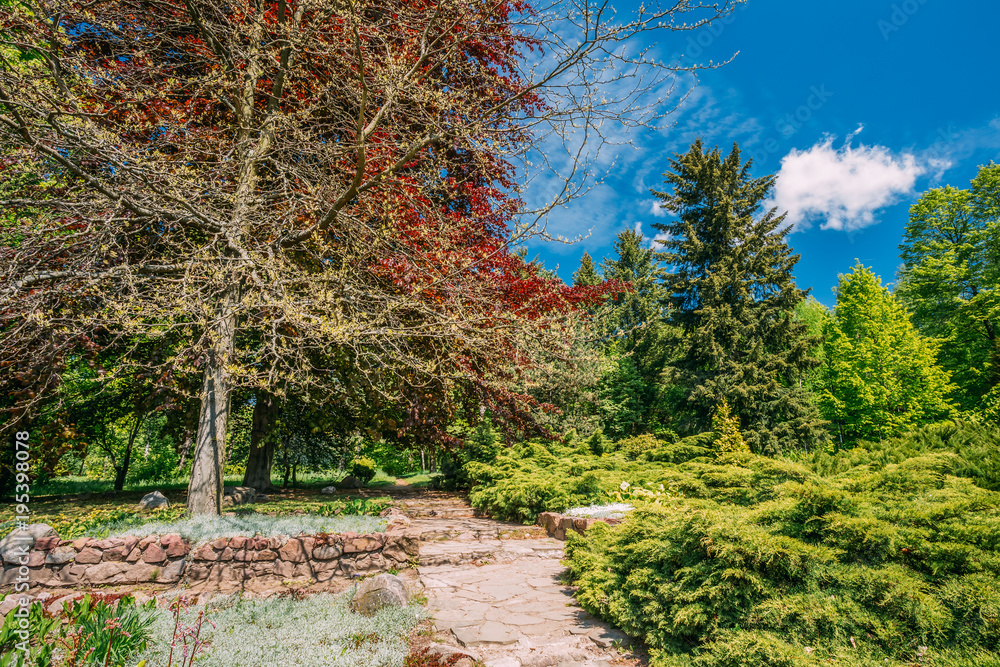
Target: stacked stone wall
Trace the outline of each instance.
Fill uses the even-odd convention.
[[[0,593],[11,591],[26,575],[31,588],[76,588],[111,585],[157,584],[167,585],[205,583],[244,583],[250,579],[281,581],[303,577],[324,581],[334,578],[406,568],[419,557],[419,537],[404,531],[392,533],[319,535],[290,537],[238,537],[220,538],[194,547],[177,534],[160,536],[65,540],[56,536],[39,538],[25,554],[12,549],[4,554],[3,573],[0,579]]]

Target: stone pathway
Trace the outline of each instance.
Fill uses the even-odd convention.
[[[427,607],[440,642],[460,646],[476,660],[483,660],[488,667],[605,667],[614,662],[642,662],[622,650],[628,646],[628,637],[581,609],[573,597],[571,588],[563,584],[563,542],[547,537],[542,529],[477,517],[471,507],[456,494],[400,495],[396,502],[411,518],[411,529],[419,529],[422,541],[418,576],[428,600]]]

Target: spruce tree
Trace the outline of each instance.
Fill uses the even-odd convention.
[[[597,271],[595,263],[589,253],[585,252],[581,258],[580,267],[573,275],[573,282],[574,286],[592,286],[600,284],[603,280]]]
[[[665,322],[667,300],[663,282],[665,275],[658,254],[639,231],[623,230],[614,242],[615,256],[605,259],[601,265],[604,278],[629,284],[630,289],[610,296],[608,310],[599,321],[607,338],[614,340],[616,350],[630,357],[643,383],[641,398],[644,430],[652,431],[664,425],[659,388],[659,380],[667,360],[671,340],[676,337],[676,331]]]
[[[798,385],[803,372],[819,364],[808,352],[816,341],[808,336],[806,324],[794,317],[794,310],[809,292],[798,289],[791,272],[798,259],[784,240],[789,230],[776,210],[761,211],[777,177],[752,178],[750,162],[742,163],[738,146],[724,159],[717,148],[707,151],[699,139],[686,154],[673,159],[664,177],[671,192],[653,192],[676,218],[653,227],[666,235],[662,257],[670,268],[665,283],[671,308],[671,318],[685,333],[677,359],[668,367],[668,379],[681,390],[681,430],[707,431],[718,405],[725,401],[739,419],[741,432],[754,451],[770,454],[797,447],[811,448],[829,439],[824,423],[807,392]]]

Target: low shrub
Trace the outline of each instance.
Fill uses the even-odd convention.
[[[661,464],[661,476],[690,493],[674,494],[665,503],[638,503],[619,526],[595,525],[582,537],[571,534],[566,551],[581,605],[649,644],[653,666],[820,665],[1000,665],[1000,498],[983,463],[944,449],[935,433],[946,432],[949,442],[966,443],[984,436],[980,426],[963,433],[945,425],[859,452],[844,452],[800,463],[750,456],[733,465],[719,466],[700,456],[681,464]]]
[[[377,470],[375,462],[371,459],[366,457],[361,457],[353,461],[350,468],[350,474],[359,479],[362,483],[366,484],[372,480],[377,474]]]

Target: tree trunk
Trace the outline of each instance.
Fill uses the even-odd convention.
[[[114,491],[119,492],[123,490],[125,481],[131,460],[133,446],[144,417],[140,415],[136,419],[136,423],[130,431],[126,449],[120,466],[116,466],[116,477],[114,483]]]
[[[271,394],[262,391],[257,393],[252,418],[252,426],[250,442],[250,448],[243,485],[254,488],[261,493],[265,493],[273,488],[271,474],[274,455],[274,445],[269,436],[273,423],[273,417],[277,410],[277,402]]]
[[[223,306],[219,321],[215,326],[206,356],[203,386],[191,476],[188,491],[187,508],[192,515],[220,514],[223,490],[223,475],[225,456],[225,441],[228,418],[230,390],[229,380],[225,367],[233,352],[235,320],[233,305],[237,297],[231,290],[223,298]]]
[[[181,445],[178,466],[178,470],[183,471],[187,458],[190,454],[191,448],[193,441],[193,433],[190,431],[185,431],[184,438]]]

